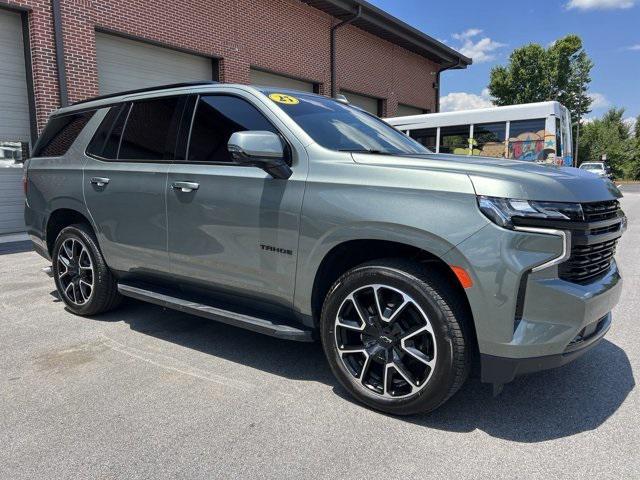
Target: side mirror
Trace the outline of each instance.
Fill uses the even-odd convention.
[[[241,165],[255,166],[262,169],[275,178],[283,179],[287,179],[292,175],[292,171],[285,160],[285,153],[282,141],[278,135],[268,131],[243,131],[233,133],[230,138],[227,145],[229,153],[235,162]]]

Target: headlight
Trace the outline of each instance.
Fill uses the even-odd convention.
[[[483,214],[496,224],[502,227],[514,229],[514,219],[517,224],[525,225],[527,219],[571,221],[584,221],[584,217],[581,205],[576,203],[549,202],[481,196],[479,195],[478,200],[479,207]]]

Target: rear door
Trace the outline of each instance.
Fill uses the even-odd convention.
[[[274,179],[261,169],[233,164],[227,148],[227,143],[232,132],[248,130],[265,130],[281,134],[281,129],[269,120],[260,106],[247,97],[225,94],[208,94],[199,96],[194,112],[186,161],[172,165],[169,174],[167,204],[169,231],[168,249],[173,272],[187,280],[201,285],[244,297],[250,296],[273,303],[290,304],[293,296],[300,215],[306,177],[306,154],[301,145],[293,146],[294,138],[289,138],[293,174],[288,180]],[[181,182],[192,183],[190,189],[170,188]]]
[[[100,244],[108,264],[116,270],[139,274],[164,272],[167,268],[167,231],[165,195],[170,162],[175,161],[176,136],[186,98],[173,96],[156,98],[115,106],[110,109],[87,149],[88,157],[84,172],[84,190],[87,207],[97,227]]]

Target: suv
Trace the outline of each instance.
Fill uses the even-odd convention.
[[[609,178],[609,179],[613,180],[613,176],[611,170],[609,166],[603,162],[585,162],[580,165],[579,169],[593,173],[601,177]]]
[[[51,117],[25,169],[26,224],[36,250],[50,261],[58,293],[71,313],[90,316],[115,308],[124,295],[284,339],[303,341],[320,339],[334,375],[355,398],[376,409],[398,415],[434,410],[459,390],[472,369],[497,390],[517,375],[565,364],[599,342],[611,325],[611,313],[623,285],[613,255],[626,224],[615,185],[577,169],[543,166],[521,161],[463,156],[437,155],[370,114],[336,100],[303,92],[240,85],[205,83],[162,87],[97,98],[58,110]]]

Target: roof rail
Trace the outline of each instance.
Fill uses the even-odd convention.
[[[201,81],[187,82],[154,86],[113,93],[89,98],[73,103],[72,105],[77,105],[97,100],[99,100],[139,93],[176,88],[185,87],[205,85],[215,84],[220,83],[212,80],[210,81]]]

